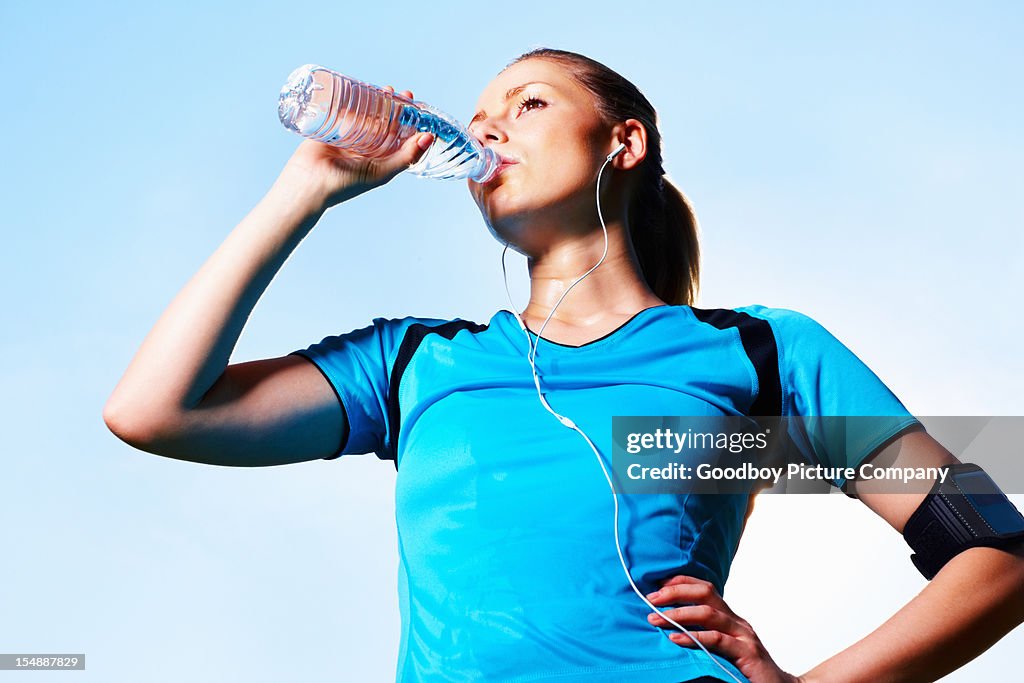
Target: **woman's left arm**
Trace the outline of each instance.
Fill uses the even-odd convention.
[[[835,683],[868,681],[891,682],[916,682],[935,681],[978,656],[1024,620],[1024,549],[1013,553],[985,547],[967,549],[949,561],[918,595],[878,628],[861,640],[830,658],[799,678],[806,683],[826,682]]]
[[[801,678],[806,682],[824,681],[839,683],[846,681],[934,681],[972,660],[1024,621],[1024,546],[1018,546],[1013,552],[986,547],[970,548],[953,557],[915,597],[878,628],[858,642],[815,667]],[[908,433],[878,454],[873,462],[879,466],[912,467],[931,467],[959,462],[924,430]],[[898,494],[884,492],[887,484],[877,484],[870,480],[854,480],[849,487],[850,491],[901,534],[906,522],[927,494]]]
[[[1011,552],[987,547],[970,548],[953,557],[914,598],[872,633],[800,676],[789,675],[776,666],[749,624],[734,613],[709,583],[685,576],[669,578],[653,603],[685,602],[694,606],[665,610],[674,620],[698,625],[708,630],[694,632],[704,646],[731,660],[754,683],[793,683],[929,682],[936,680],[974,659],[1024,620],[1024,545]],[[959,462],[923,429],[906,434],[878,453],[872,461],[876,466],[932,467]],[[847,489],[899,532],[927,494],[899,494],[884,492],[886,485],[866,480],[851,481]],[[685,647],[696,647],[684,634],[673,634],[673,640]],[[651,623],[667,627],[669,623],[655,615]]]

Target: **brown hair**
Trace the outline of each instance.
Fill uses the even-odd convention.
[[[641,176],[627,209],[630,238],[644,278],[651,290],[666,303],[693,305],[699,286],[699,265],[698,222],[692,206],[686,196],[665,177],[662,165],[661,135],[657,127],[657,115],[653,106],[634,84],[603,64],[577,53],[548,48],[536,48],[517,57],[508,66],[530,58],[550,60],[564,66],[574,79],[594,96],[597,112],[608,126],[632,118],[642,122],[647,134],[647,151],[645,159],[637,168]]]

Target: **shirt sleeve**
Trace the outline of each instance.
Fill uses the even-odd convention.
[[[783,413],[790,418],[790,434],[801,453],[814,464],[838,468],[856,468],[897,436],[921,424],[873,371],[852,351],[813,318],[796,311],[753,306],[747,312],[767,319],[775,332],[783,390]],[[841,489],[848,479],[841,477],[831,480]]]
[[[342,334],[326,337],[321,341],[287,355],[300,355],[313,362],[333,388],[345,412],[347,426],[338,453],[323,459],[334,459],[344,454],[361,454],[373,452],[381,459],[391,459],[391,437],[388,416],[389,377],[404,331],[411,319],[397,319],[374,318],[371,325]]]

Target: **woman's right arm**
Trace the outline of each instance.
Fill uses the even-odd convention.
[[[103,420],[114,434],[136,448],[176,459],[231,466],[261,466],[292,463],[326,457],[337,452],[345,426],[345,414],[330,384],[309,360],[295,355],[227,365],[230,355],[255,304],[292,251],[330,207],[390,181],[420,156],[430,136],[413,136],[389,157],[371,160],[356,157],[340,149],[309,140],[303,141],[269,191],[240,223],[179,292],[149,332],[104,407]]]

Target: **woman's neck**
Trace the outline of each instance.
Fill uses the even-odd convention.
[[[601,259],[604,249],[603,235],[599,234],[596,239],[577,240],[546,252],[543,256],[528,259],[531,287],[529,304],[523,314],[524,319],[536,332],[556,306],[546,330],[562,329],[591,330],[618,324],[641,310],[666,303],[651,290],[643,278],[630,245],[625,244],[620,230],[609,230],[608,254],[597,268],[573,287],[573,282],[592,269]]]

